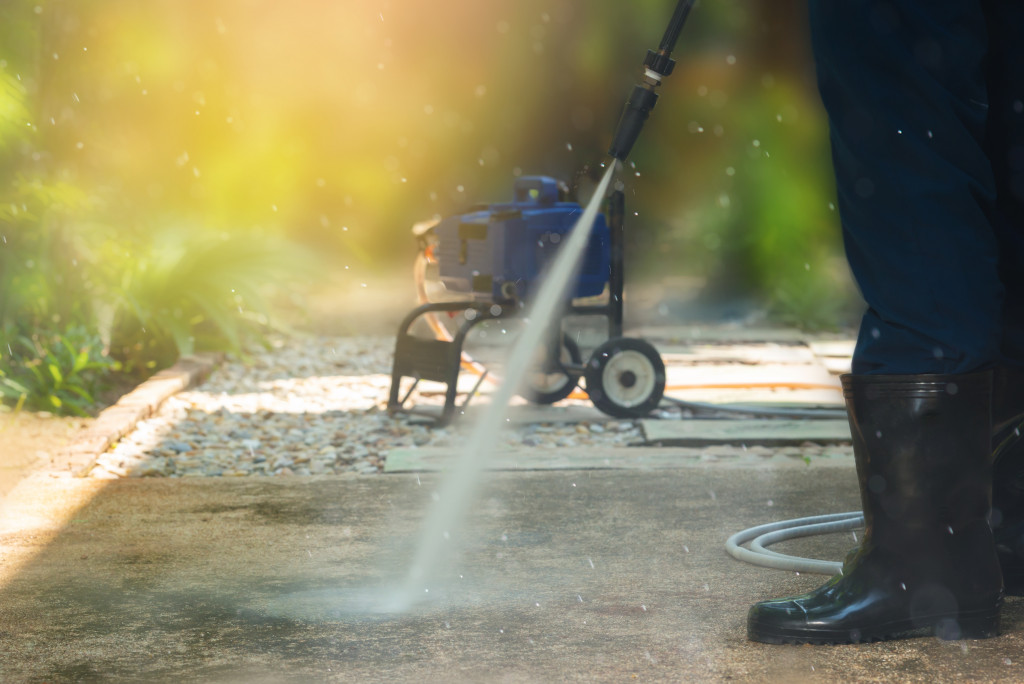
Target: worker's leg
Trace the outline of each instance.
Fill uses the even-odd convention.
[[[838,194],[848,260],[870,309],[864,318],[854,360],[854,373],[965,373],[994,364],[998,357],[1003,291],[997,272],[997,243],[992,227],[996,185],[984,144],[989,106],[985,74],[987,25],[980,4],[967,0],[818,0],[812,3],[813,38],[822,98],[829,115]]]
[[[981,4],[964,0],[812,0],[812,32],[823,100],[830,117],[835,171],[848,258],[870,308],[863,321],[852,374],[843,378],[866,524],[860,551],[848,557],[841,574],[808,595],[755,604],[748,616],[748,637],[764,642],[829,643],[891,638],[925,627],[946,638],[995,636],[1003,587],[999,560],[988,520],[992,485],[990,446],[992,373],[980,370],[999,362],[1003,287],[999,279],[997,238],[994,228],[996,184],[984,144],[989,105],[986,73],[988,32]]]
[[[987,136],[987,149],[995,175],[998,215],[995,223],[1000,250],[1000,274],[1005,287],[1003,353],[1005,361],[1012,366],[1024,367],[1024,4],[1018,0],[989,0],[990,24],[989,97],[990,109]]]
[[[1000,275],[1006,289],[1002,346],[1003,365],[997,369],[993,400],[994,445],[993,516],[1007,594],[1024,595],[1024,284],[1024,4],[1016,0],[990,0],[986,6],[990,13],[989,31],[990,39],[989,81],[990,105],[987,147],[996,179],[998,215],[995,223],[1000,249]]]

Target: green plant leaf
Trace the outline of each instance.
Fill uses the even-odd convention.
[[[63,374],[57,364],[52,363],[48,363],[48,369],[56,384],[58,388],[63,384],[64,380]]]
[[[79,396],[84,399],[87,404],[91,404],[95,401],[92,395],[83,388],[79,386],[75,385],[67,386],[67,390]]]
[[[72,373],[75,374],[83,370],[89,368],[90,350],[87,346],[79,352],[75,358]]]

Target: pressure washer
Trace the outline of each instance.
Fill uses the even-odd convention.
[[[532,175],[515,180],[512,201],[486,206],[413,228],[421,249],[416,271],[418,279],[434,266],[447,292],[460,295],[460,301],[430,302],[420,282],[421,304],[399,324],[387,410],[393,413],[402,411],[421,379],[446,384],[444,408],[434,422],[444,426],[455,416],[459,372],[465,368],[474,371],[479,379],[462,406],[469,404],[490,372],[468,357],[463,348],[470,331],[482,322],[522,315],[563,240],[583,212],[581,205],[569,196],[567,186],[554,178]],[[620,189],[609,196],[606,209],[596,221],[574,285],[567,294],[563,317],[551,330],[534,370],[525,380],[523,396],[537,404],[552,404],[574,394],[582,377],[588,398],[599,410],[616,418],[644,417],[659,405],[666,389],[665,366],[656,348],[646,340],[623,336],[624,244],[624,195]],[[695,0],[680,0],[658,49],[647,51],[643,76],[626,103],[608,154],[619,162],[626,160],[658,99],[657,89],[676,66],[671,55]],[[565,327],[566,317],[605,317],[608,336],[584,361],[581,350]],[[430,339],[416,334],[414,327],[423,319],[434,333]],[[454,334],[438,322],[439,315],[458,319]],[[412,384],[401,397],[402,379],[412,377]]]

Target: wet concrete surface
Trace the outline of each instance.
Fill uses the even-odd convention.
[[[180,680],[222,682],[389,681],[1024,681],[1024,602],[1010,598],[1004,612],[1004,636],[986,641],[943,642],[931,637],[869,645],[830,647],[766,646],[745,640],[746,608],[756,600],[811,589],[825,578],[757,568],[734,561],[722,548],[728,535],[759,523],[858,508],[852,467],[800,468],[682,468],[675,470],[544,471],[491,474],[462,532],[455,531],[441,580],[425,583],[424,600],[403,613],[380,612],[379,597],[393,596],[403,577],[439,475],[409,474],[366,477],[94,481],[36,476],[24,481],[7,502],[0,550],[0,681]],[[838,560],[855,543],[849,533],[780,545],[779,549]]]

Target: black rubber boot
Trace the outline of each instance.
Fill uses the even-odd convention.
[[[1024,369],[1001,367],[995,370],[993,384],[993,500],[992,523],[1007,595],[1024,596]]]
[[[851,427],[866,529],[860,548],[848,557],[840,574],[815,591],[801,596],[759,603],[751,608],[748,618],[748,637],[756,642],[812,644],[851,643],[934,634],[946,639],[993,637],[998,633],[999,612],[1003,597],[1001,572],[988,519],[991,503],[991,372],[967,375],[843,376],[843,383]]]

